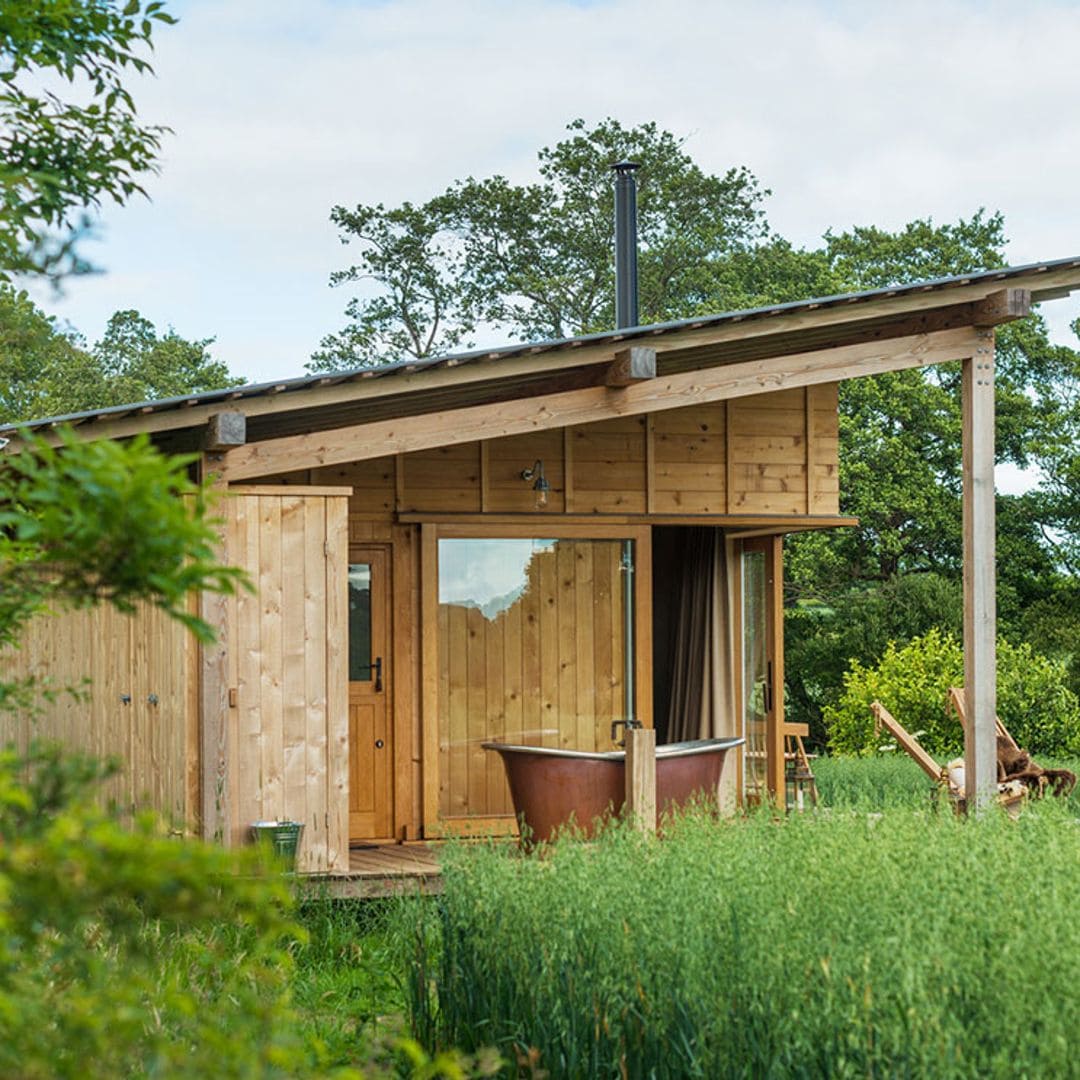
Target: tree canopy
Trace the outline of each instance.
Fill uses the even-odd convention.
[[[135,310],[117,311],[110,319],[100,340],[90,348],[76,332],[64,329],[39,309],[25,292],[0,283],[0,423],[10,423],[223,388],[243,382],[209,352],[213,339],[187,340],[170,328],[161,334],[150,321]]]

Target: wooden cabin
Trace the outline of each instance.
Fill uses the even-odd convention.
[[[205,648],[153,611],[129,618],[104,609],[38,621],[8,667],[49,675],[55,684],[93,679],[90,702],[58,702],[32,729],[100,754],[117,752],[128,765],[110,793],[124,803],[154,805],[182,830],[239,844],[252,821],[289,818],[306,823],[301,867],[312,872],[347,870],[349,845],[512,831],[515,823],[499,759],[480,747],[486,739],[591,749],[610,748],[628,716],[656,727],[660,742],[712,735],[745,735],[744,751],[728,772],[729,798],[783,798],[782,540],[787,532],[851,525],[840,513],[837,394],[841,380],[959,359],[965,371],[965,564],[968,715],[993,715],[993,326],[1080,286],[1080,259],[577,338],[196,395],[31,424],[40,433],[63,421],[88,438],[122,438],[147,431],[164,451],[200,451],[203,477],[223,492],[222,560],[247,569],[256,590],[231,599],[208,594],[197,601],[219,640]],[[26,744],[32,725],[4,718],[3,738]]]

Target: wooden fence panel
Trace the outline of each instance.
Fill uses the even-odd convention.
[[[196,644],[188,629],[156,608],[144,603],[129,617],[108,606],[36,617],[28,626],[19,649],[0,653],[0,672],[5,679],[32,676],[56,693],[54,701],[40,700],[37,714],[0,712],[0,742],[25,751],[33,740],[58,742],[69,750],[120,759],[121,771],[100,790],[99,802],[116,804],[124,813],[153,808],[177,831],[195,830],[198,792],[190,785],[189,739]]]

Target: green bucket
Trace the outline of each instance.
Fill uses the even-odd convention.
[[[302,832],[304,827],[303,823],[288,821],[262,821],[251,824],[252,835],[256,843],[270,845],[275,855],[284,865],[285,869],[291,871],[295,870],[297,854]]]

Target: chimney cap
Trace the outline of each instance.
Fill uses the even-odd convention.
[[[624,160],[610,165],[611,170],[621,173],[633,172],[641,167],[639,163],[628,160]]]

